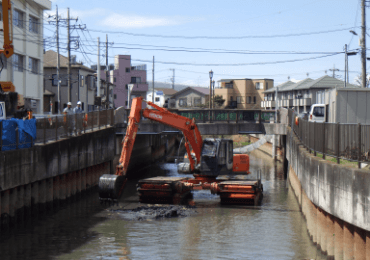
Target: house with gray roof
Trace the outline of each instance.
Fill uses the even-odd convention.
[[[170,108],[180,108],[199,107],[206,104],[207,101],[208,103],[209,95],[209,88],[197,87],[188,87],[172,95],[170,102]]]
[[[279,107],[292,108],[298,112],[307,112],[312,104],[324,103],[329,90],[336,88],[340,88],[344,87],[344,81],[325,75],[315,80],[308,78],[293,84],[289,81],[277,86],[278,93],[276,98],[276,87],[273,88],[264,92],[264,101],[261,102],[261,107],[267,109],[273,109],[277,106]],[[347,83],[345,88],[358,88],[359,86]]]

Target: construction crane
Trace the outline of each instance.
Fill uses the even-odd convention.
[[[118,200],[123,190],[127,180],[126,175],[141,116],[172,127],[182,131],[185,140],[186,156],[188,161],[178,165],[182,172],[188,172],[193,174],[194,178],[182,177],[157,177],[140,180],[138,186],[138,190],[140,194],[140,201],[156,202],[167,201],[178,203],[189,194],[192,190],[209,189],[212,193],[219,194],[221,198],[221,202],[232,203],[243,203],[252,201],[255,205],[260,202],[263,188],[260,179],[254,180],[248,180],[245,175],[249,174],[249,156],[245,154],[233,154],[233,141],[228,139],[208,138],[203,140],[194,119],[190,119],[173,113],[150,102],[147,102],[153,109],[146,108],[142,111],[142,102],[144,101],[142,97],[138,97],[133,99],[125,137],[123,141],[123,147],[115,175],[106,174],[100,177],[99,182],[99,196],[101,200]],[[243,175],[234,175],[241,172],[245,174]],[[227,175],[220,176],[222,173]]]

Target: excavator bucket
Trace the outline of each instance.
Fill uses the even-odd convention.
[[[99,182],[98,186],[99,190],[99,198],[102,200],[108,200],[117,201],[119,198],[126,182],[127,180],[125,176],[117,175],[104,174],[99,178]]]

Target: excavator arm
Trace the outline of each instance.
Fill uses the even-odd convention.
[[[14,51],[13,42],[12,22],[11,1],[9,0],[3,0],[2,3],[2,14],[3,24],[4,42],[3,48],[0,52],[0,53],[4,53],[5,57],[9,58],[13,55]],[[9,21],[11,25],[9,27]]]

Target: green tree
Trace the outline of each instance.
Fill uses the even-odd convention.
[[[223,105],[225,101],[225,99],[223,99],[221,95],[216,95],[214,98],[215,109],[216,108],[220,108],[222,105],[223,107]]]

